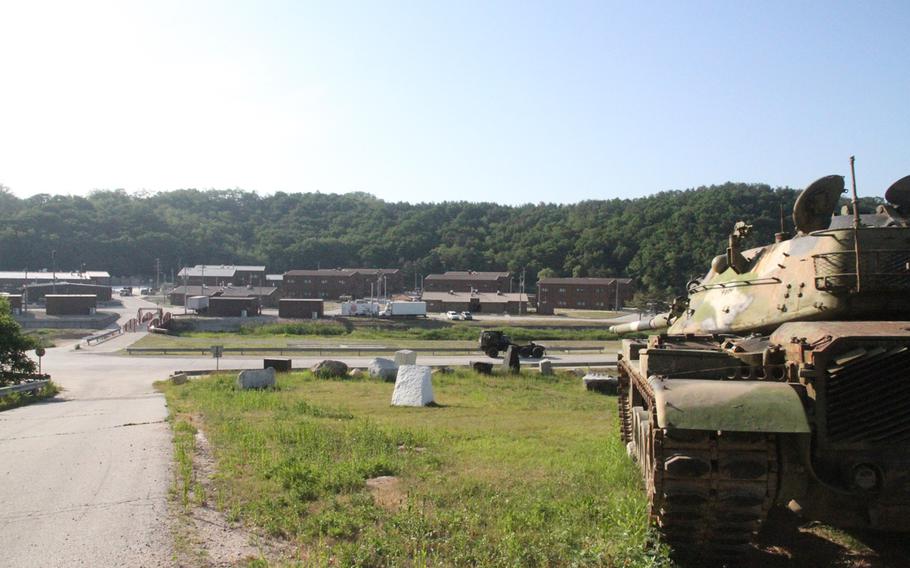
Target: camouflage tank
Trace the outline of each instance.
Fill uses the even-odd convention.
[[[715,258],[705,277],[688,283],[688,297],[678,298],[669,312],[649,320],[612,328],[619,332],[653,329],[663,332],[643,340],[623,340],[618,362],[620,429],[629,453],[642,469],[651,520],[679,555],[737,556],[751,545],[772,507],[787,506],[805,517],[844,527],[910,531],[910,320],[910,175],[893,184],[874,214],[858,215],[854,190],[853,215],[846,208],[834,215],[845,186],[842,176],[827,176],[811,184],[798,198],[794,208],[795,237],[779,233],[772,244],[746,250],[741,246],[752,227],[740,222],[735,225],[726,253]]]

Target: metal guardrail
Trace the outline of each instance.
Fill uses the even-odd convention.
[[[86,344],[90,345],[103,343],[104,342],[122,334],[123,334],[123,330],[119,325],[117,328],[101,334],[93,335],[85,339]]]
[[[223,347],[223,353],[233,353],[242,355],[249,353],[292,354],[296,353],[303,354],[309,353],[318,355],[343,353],[348,355],[357,354],[393,353],[403,349],[435,355],[439,353],[475,353],[479,355],[483,354],[480,350],[472,347],[415,347],[411,348],[377,347],[342,347],[338,346],[312,347],[252,347]],[[140,354],[190,354],[211,355],[211,346],[205,347],[178,347],[140,348],[128,347],[126,350],[129,355]],[[547,352],[579,352],[583,351],[599,353],[605,352],[602,348],[584,347],[572,347],[568,346],[560,348],[547,348]]]
[[[47,385],[50,381],[48,378],[43,380],[38,380],[0,388],[0,399],[13,393],[32,392],[37,391]]]

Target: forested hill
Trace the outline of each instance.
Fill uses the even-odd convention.
[[[779,226],[779,208],[782,203],[788,218],[798,191],[786,188],[773,189],[766,185],[730,183],[682,191],[669,191],[642,198],[587,201],[569,205],[546,204],[509,206],[487,203],[449,202],[434,204],[388,203],[367,194],[277,194],[265,196],[238,190],[213,191],[183,190],[147,195],[131,195],[121,191],[98,191],[86,197],[40,195],[22,200],[0,187],[0,270],[50,268],[51,249],[57,251],[57,269],[106,269],[114,275],[152,275],[156,257],[167,275],[182,264],[265,264],[271,273],[296,268],[374,266],[403,268],[411,282],[415,272],[423,274],[445,270],[525,270],[530,284],[541,270],[564,276],[631,276],[650,292],[660,294],[682,289],[688,278],[705,271],[711,258],[723,252],[727,235],[737,219],[754,223],[756,244],[770,240]]]

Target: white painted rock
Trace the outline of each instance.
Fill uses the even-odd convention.
[[[431,370],[429,366],[403,365],[399,367],[391,404],[395,406],[426,406],[434,401],[431,378]]]
[[[368,364],[368,370],[370,377],[377,378],[387,381],[393,381],[396,379],[399,366],[393,361],[386,358],[375,358]]]
[[[394,363],[399,366],[404,365],[416,365],[417,359],[417,352],[410,350],[400,350],[395,353]]]
[[[241,371],[238,375],[237,383],[237,387],[243,390],[250,389],[256,389],[271,388],[275,386],[275,369],[271,367],[264,369],[254,369]]]

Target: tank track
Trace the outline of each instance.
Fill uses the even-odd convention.
[[[776,436],[766,434],[664,429],[657,428],[656,412],[632,405],[631,386],[627,379],[620,382],[620,428],[624,442],[633,442],[633,431],[638,431],[642,445],[630,444],[629,449],[641,467],[648,498],[650,521],[658,528],[678,559],[697,558],[702,561],[712,560],[719,562],[740,557],[749,550],[776,497],[778,482],[778,454]],[[635,384],[638,391],[647,402],[649,408],[654,409],[652,394],[646,384]]]

